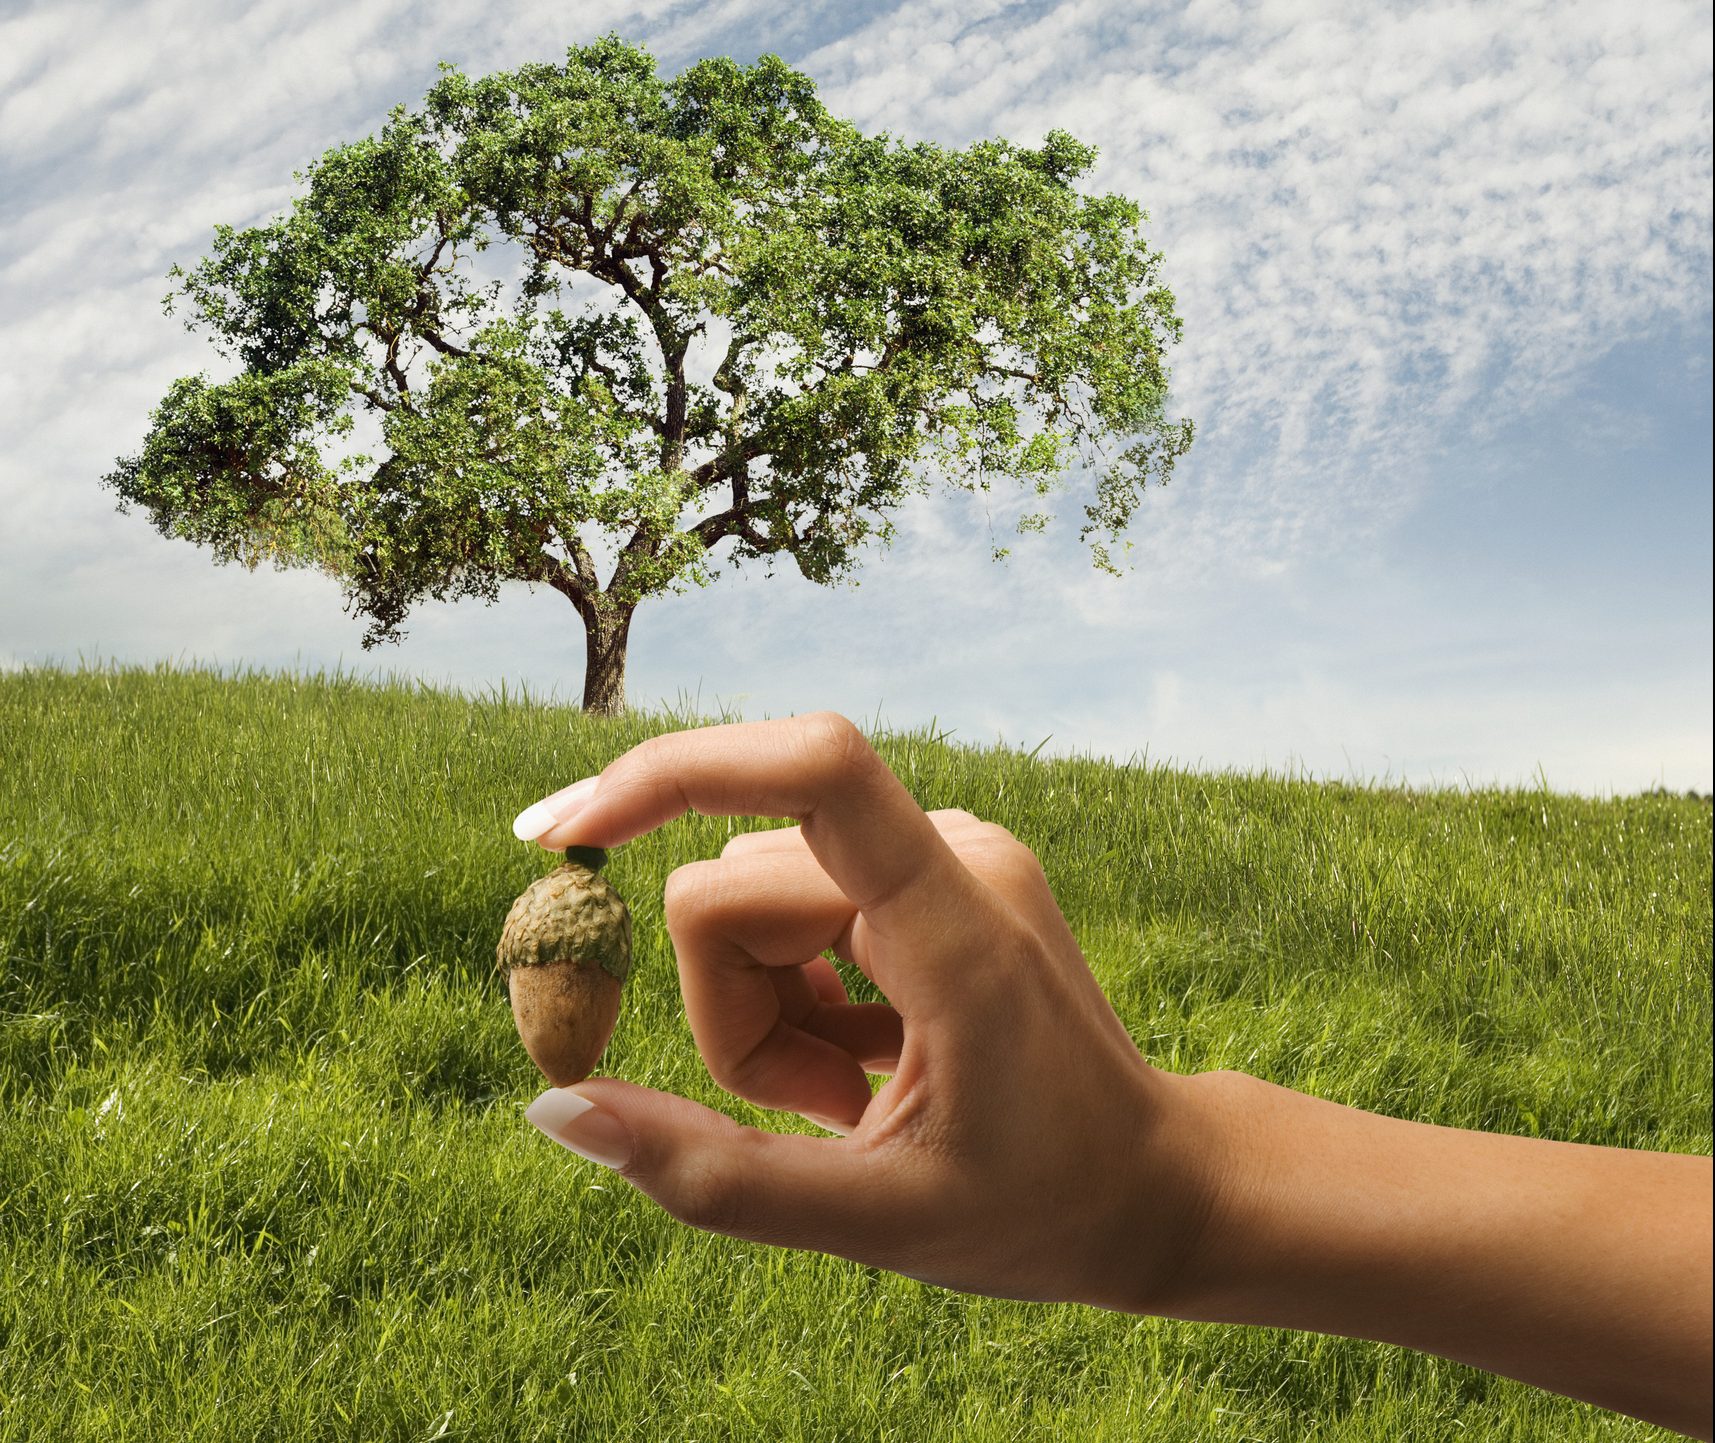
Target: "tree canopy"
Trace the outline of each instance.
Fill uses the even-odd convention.
[[[864,134],[824,109],[811,80],[770,55],[747,67],[715,57],[664,80],[647,52],[611,35],[551,63],[473,79],[446,65],[419,109],[396,107],[380,134],[329,151],[298,178],[306,188],[283,217],[251,228],[217,227],[211,255],[171,272],[188,327],[208,332],[238,369],[229,380],[187,376],[170,387],[137,454],[121,459],[106,481],[165,533],[209,546],[219,560],[317,566],[339,578],[370,643],[396,638],[410,609],[424,599],[493,598],[508,580],[547,584],[572,601],[586,627],[586,706],[618,708],[630,615],[645,597],[713,580],[713,558],[732,565],[786,553],[809,580],[830,583],[852,570],[866,541],[892,539],[891,512],[937,479],[976,491],[1013,483],[1039,498],[1019,529],[1041,529],[1069,476],[1086,480],[1081,538],[1108,571],[1148,482],[1165,481],[1193,438],[1189,420],[1168,420],[1165,351],[1181,328],[1131,199],[1078,193],[1096,152],[1059,130],[1034,149],[992,139],[958,150]]]

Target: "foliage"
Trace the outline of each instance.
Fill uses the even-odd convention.
[[[492,598],[507,580],[548,584],[576,603],[588,626],[626,616],[644,597],[711,581],[716,547],[734,564],[785,554],[818,583],[848,575],[867,540],[892,538],[891,512],[936,476],[973,491],[1012,481],[1038,499],[1020,529],[1041,529],[1052,494],[1084,469],[1092,475],[1081,535],[1108,570],[1147,482],[1165,481],[1192,438],[1191,422],[1167,419],[1164,351],[1181,330],[1133,201],[1078,193],[1096,152],[1058,130],[1033,149],[994,139],[959,150],[862,134],[824,109],[810,80],[769,55],[749,67],[709,58],[664,81],[647,53],[612,36],[547,63],[472,80],[448,65],[418,111],[398,106],[379,135],[330,150],[301,177],[308,187],[283,217],[252,228],[218,227],[212,254],[176,276],[188,327],[208,331],[240,370],[230,379],[185,378],[168,390],[140,452],[119,462],[107,482],[165,533],[210,546],[219,559],[318,566],[340,578],[371,642],[392,638],[420,599]],[[609,577],[597,574],[602,547],[616,557]]]

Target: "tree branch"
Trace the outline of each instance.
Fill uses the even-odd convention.
[[[589,554],[575,534],[568,539],[554,531],[545,523],[539,523],[535,529],[538,539],[544,547],[537,555],[537,575],[526,579],[541,580],[572,602],[586,622],[593,618],[594,598],[600,589]],[[546,548],[551,539],[558,540],[566,549],[571,559],[569,563]]]
[[[588,268],[589,273],[618,287],[642,310],[659,332],[659,328],[656,324],[659,310],[658,299],[652,290],[644,285],[623,261],[608,254],[595,259]]]
[[[380,391],[372,387],[363,386],[353,384],[352,389],[355,394],[359,395],[368,400],[379,409],[390,412],[400,408],[401,402],[390,400]]]
[[[399,363],[398,354],[401,332],[394,331],[385,335],[372,326],[372,331],[386,343],[386,351],[384,362],[384,368],[400,396],[405,397],[410,391],[409,383]]]
[[[587,601],[586,589],[562,559],[543,551],[540,555],[541,565],[541,579],[557,591],[566,596],[582,611]]]
[[[660,538],[652,534],[646,526],[639,525],[621,551],[608,586],[609,593],[620,593],[628,582],[639,558],[652,559],[658,554]]]
[[[441,355],[462,358],[466,358],[473,354],[470,350],[455,343],[447,341],[437,329],[425,326],[419,326],[415,333]]]
[[[601,246],[604,251],[611,251],[613,236],[626,212],[626,205],[642,185],[642,179],[640,175],[615,202],[614,211],[607,226],[601,234]],[[641,212],[632,217],[626,240],[621,243],[623,249],[634,237],[636,228],[642,217]]]
[[[595,593],[600,588],[592,559],[576,533],[565,534],[554,528],[552,535],[565,550],[570,560],[570,565],[547,552],[543,553],[562,572],[567,585],[575,587],[585,596]],[[550,528],[544,523],[540,529],[541,540],[547,542]]]
[[[696,524],[690,531],[702,541],[705,551],[729,535],[739,536],[759,551],[767,552],[783,549],[758,530],[753,519],[748,513],[737,509],[730,508]]]
[[[693,486],[700,491],[725,479],[736,480],[750,461],[760,459],[769,454],[766,443],[759,437],[740,438],[737,443],[730,444],[714,457],[700,465],[689,473]],[[732,467],[740,467],[738,472],[733,471]]]
[[[661,467],[663,471],[677,470],[683,456],[687,423],[687,386],[684,370],[684,359],[688,343],[678,342],[673,350],[665,352],[663,358],[666,371],[665,413],[661,430]]]
[[[592,347],[589,353],[578,357],[585,365],[585,376],[592,370],[607,381],[610,392],[616,399],[622,378],[615,368],[601,361]],[[618,409],[619,414],[631,421],[637,422],[663,437],[666,433],[665,422],[654,413],[638,411],[630,407],[620,405]]]
[[[593,259],[593,251],[586,247],[568,251],[564,245],[565,237],[552,225],[532,217],[533,230],[521,238],[529,247],[534,257],[542,262],[556,261],[572,270],[588,270]]]
[[[803,539],[787,520],[787,535],[781,539],[763,531],[757,526],[749,492],[747,467],[742,467],[732,475],[732,504],[726,510],[704,519],[690,529],[691,534],[698,536],[706,550],[727,536],[738,536],[760,553],[771,553],[794,549]]]
[[[1018,379],[1033,383],[1040,383],[1042,378],[1036,373],[1032,371],[1021,370],[992,363],[985,358],[983,365],[984,374],[994,375]]]

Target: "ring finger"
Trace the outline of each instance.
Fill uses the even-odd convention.
[[[772,852],[809,851],[798,825],[737,833],[726,843],[721,854],[722,859]],[[960,833],[986,825],[973,814],[956,807],[931,811],[926,814],[940,833],[950,841]]]

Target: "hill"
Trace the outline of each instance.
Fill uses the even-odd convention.
[[[1643,1438],[1668,1434],[1439,1360],[1369,1343],[961,1297],[822,1256],[780,1253],[682,1229],[638,1195],[543,1143],[517,1115],[539,1089],[491,967],[500,918],[544,860],[508,832],[518,808],[684,717],[595,718],[530,700],[326,678],[163,670],[26,671],[0,676],[0,1390],[0,1439],[1110,1439]],[[1027,756],[900,732],[877,745],[925,807],[957,805],[1004,824],[1035,849],[1098,978],[1147,1056],[1177,1071],[1230,1067],[1370,1110],[1458,1126],[1705,1154],[1710,1150],[1711,806],[1660,795],[1591,801],[1538,791],[1411,791]],[[708,1081],[685,1026],[658,902],[665,876],[752,822],[690,817],[620,850],[608,868],[636,913],[638,956],[607,1067],[772,1127],[802,1125],[729,1099]]]

